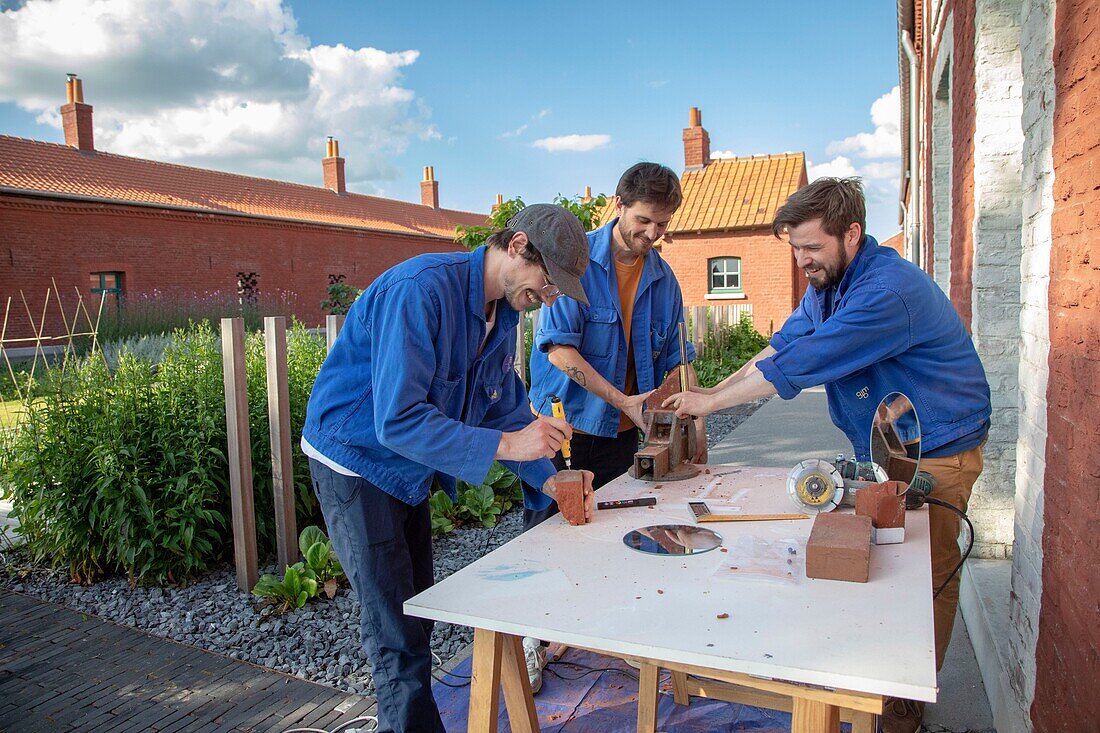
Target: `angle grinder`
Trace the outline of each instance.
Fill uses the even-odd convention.
[[[886,473],[879,465],[871,462],[858,462],[853,458],[846,458],[840,453],[832,463],[819,459],[806,459],[795,466],[788,474],[787,490],[794,504],[801,510],[812,514],[831,511],[840,506],[854,506],[856,493],[868,485],[888,480]],[[934,478],[928,472],[918,471],[914,477],[906,494],[906,504],[909,509],[921,508],[934,487]]]

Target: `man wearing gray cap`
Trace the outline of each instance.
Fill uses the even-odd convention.
[[[562,207],[539,203],[525,208],[474,252],[421,255],[384,272],[351,307],[343,327],[319,373],[308,404],[302,444],[333,545],[361,604],[360,637],[372,665],[380,732],[444,731],[431,691],[430,621],[404,616],[403,602],[433,584],[429,494],[435,480],[454,498],[456,477],[480,485],[496,459],[524,478],[524,506],[537,510],[549,506],[554,497],[556,469],[549,460],[573,431],[562,419],[532,416],[525,389],[513,367],[519,311],[555,301],[562,294],[587,303],[580,279],[589,263],[587,240],[578,219]],[[582,524],[592,515],[591,473],[585,471],[584,515],[565,517],[572,524]]]

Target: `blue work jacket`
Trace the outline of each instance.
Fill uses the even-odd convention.
[[[891,392],[902,392],[910,398],[920,423],[922,455],[932,457],[951,455],[978,446],[987,434],[991,412],[990,393],[984,370],[972,341],[949,299],[930,277],[891,248],[883,247],[868,235],[837,286],[821,291],[809,286],[799,306],[769,342],[778,352],[756,364],[781,397],[788,400],[807,387],[825,384],[832,421],[848,435],[858,460],[869,460],[869,440],[873,417],[880,400]]]
[[[559,298],[553,305],[542,308],[530,360],[532,405],[543,414],[551,414],[549,395],[557,395],[562,399],[567,421],[576,429],[605,438],[618,435],[621,412],[574,381],[548,361],[548,350],[553,345],[574,346],[590,365],[620,391],[624,390],[627,370],[627,348],[612,250],[612,233],[618,218],[588,234],[590,263],[581,280],[590,305],[586,307],[573,299]],[[671,269],[655,249],[646,256],[633,307],[631,337],[638,394],[657,388],[665,374],[680,363],[678,327],[683,320],[683,303],[680,287]],[[695,359],[694,346],[688,340],[686,349],[688,363]]]
[[[496,302],[496,324],[479,356],[478,350],[485,332],[484,265],[485,247],[469,253],[432,254],[415,257],[386,271],[354,303],[312,389],[303,434],[306,441],[324,456],[364,478],[401,501],[415,505],[428,498],[434,475],[454,499],[454,476],[477,486],[486,478],[503,433],[521,429],[533,421],[526,392],[514,368],[518,315],[504,298]],[[555,471],[549,459],[528,462],[503,462],[535,490],[524,487],[526,507],[542,510],[551,499],[538,490]]]

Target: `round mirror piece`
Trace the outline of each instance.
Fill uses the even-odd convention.
[[[674,524],[648,526],[629,531],[623,538],[624,544],[633,549],[647,554],[666,555],[688,555],[710,551],[720,546],[723,538],[712,530],[692,525]]]
[[[909,398],[904,393],[894,392],[884,397],[877,407],[872,423],[869,449],[872,462],[883,469],[889,480],[900,481],[910,486],[917,474],[919,463],[921,434],[918,416]]]

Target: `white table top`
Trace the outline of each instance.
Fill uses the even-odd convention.
[[[686,500],[704,498],[711,507],[752,514],[797,512],[785,490],[786,469],[713,466],[695,479],[655,484],[622,476],[596,492],[600,501],[641,496],[658,496],[656,507],[596,511],[591,524],[573,528],[557,515],[404,603],[409,615],[596,649],[822,686],[929,701],[937,699],[927,509],[907,512],[905,543],[871,547],[870,583],[856,583],[805,578],[803,548],[813,520],[710,523],[703,525],[721,534],[726,549],[684,556],[648,556],[624,545],[622,535],[644,525],[671,523],[695,524]],[[779,560],[753,560],[770,554]]]

